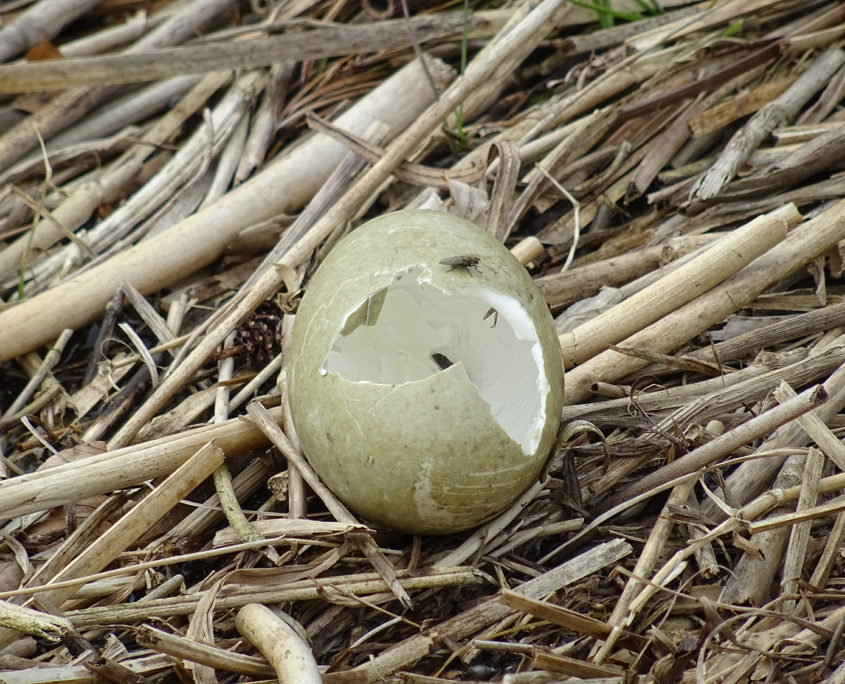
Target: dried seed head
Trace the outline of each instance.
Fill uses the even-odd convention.
[[[239,348],[239,355],[245,363],[255,368],[260,368],[266,365],[281,352],[281,323],[283,315],[276,305],[268,301],[261,304],[251,317],[239,328],[235,336],[234,345]]]

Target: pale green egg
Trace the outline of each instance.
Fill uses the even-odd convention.
[[[372,522],[411,533],[442,534],[474,527],[504,509],[537,478],[554,443],[563,401],[563,373],[559,343],[548,308],[528,273],[506,248],[469,221],[439,212],[408,210],[384,215],[358,228],[334,247],[308,284],[293,326],[288,377],[292,419],[306,456],[325,483],[351,509]]]

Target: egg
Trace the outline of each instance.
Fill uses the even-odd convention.
[[[563,401],[563,371],[559,344],[550,312],[528,273],[504,246],[469,221],[435,211],[405,210],[383,215],[354,230],[332,249],[307,286],[294,320],[289,349],[288,384],[292,420],[306,456],[323,481],[349,508],[374,523],[413,534],[444,534],[476,527],[509,505],[538,477],[556,438]]]

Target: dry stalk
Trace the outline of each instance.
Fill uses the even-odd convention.
[[[838,49],[831,49],[822,54],[812,66],[803,74],[781,95],[766,105],[740,130],[733,137],[717,160],[693,190],[693,194],[700,199],[708,199],[717,195],[725,184],[734,177],[742,164],[774,128],[794,119],[800,109],[814,93],[821,89],[845,62],[845,53]]]
[[[174,635],[149,625],[144,624],[137,628],[135,632],[136,641],[141,645],[177,658],[198,662],[215,668],[248,675],[267,678],[274,674],[274,670],[262,658],[243,655]]]
[[[190,513],[160,538],[158,542],[152,545],[153,549],[167,547],[168,543],[178,544],[179,540],[194,535],[198,536],[204,534],[224,518],[221,508],[220,497],[216,494],[205,501],[203,505]],[[252,495],[260,488],[266,485],[266,480],[271,474],[270,465],[262,459],[251,463],[233,478],[234,497],[236,501],[242,501]],[[262,532],[266,537],[275,535]],[[235,538],[229,543],[234,543]]]
[[[782,489],[774,489],[764,493],[745,506],[735,512],[732,517],[711,530],[708,533],[674,554],[654,576],[652,580],[652,586],[658,586],[677,570],[684,561],[688,558],[700,547],[724,535],[743,529],[747,521],[752,521],[774,508],[796,499],[800,496],[801,485]],[[821,479],[818,493],[840,490],[845,482],[845,475],[841,474]]]
[[[121,47],[141,37],[144,33],[162,22],[167,17],[159,14],[148,16],[144,11],[140,10],[133,15],[129,15],[125,21],[105,28],[95,33],[62,43],[60,51],[63,56],[70,57],[78,57],[105,52]]]
[[[235,174],[235,182],[238,184],[246,180],[262,163],[273,138],[276,126],[275,117],[277,112],[283,104],[287,88],[286,83],[293,73],[293,63],[283,62],[272,67],[268,76],[268,81],[260,104],[253,118],[246,143]]]
[[[461,564],[481,550],[499,533],[516,518],[521,511],[536,497],[541,493],[546,483],[542,482],[537,482],[528,489],[510,506],[503,512],[477,530],[462,544],[440,559],[433,563],[432,567],[450,567]]]
[[[287,621],[265,606],[253,603],[246,605],[239,610],[235,621],[239,632],[258,648],[271,664],[280,682],[300,682],[304,684],[322,684],[322,678],[310,649],[299,634],[289,625]]]
[[[159,79],[171,76],[257,68],[284,62],[317,59],[341,55],[345,56],[408,46],[407,28],[403,19],[375,23],[319,28],[309,31],[288,33],[268,38],[252,38],[248,40],[206,44],[125,54],[65,59],[51,64],[28,62],[0,66],[0,93],[33,92],[83,86],[104,86],[122,83]],[[415,39],[422,42],[459,36],[464,22],[462,13],[439,13],[436,18],[416,17],[412,19]],[[485,25],[480,20],[473,28]]]
[[[841,512],[837,514],[831,531],[826,540],[825,545],[817,561],[814,569],[809,581],[810,586],[816,589],[823,587],[826,583],[833,568],[833,564],[838,554],[842,543],[845,538],[845,512]]]
[[[623,392],[623,398],[588,404],[572,405],[563,408],[563,419],[587,418],[593,415],[610,414],[629,407],[634,399],[639,407],[646,411],[653,412],[669,409],[680,409],[663,422],[663,428],[670,427],[680,421],[683,425],[694,419],[711,417],[701,412],[723,413],[751,401],[760,401],[782,381],[792,385],[801,386],[824,379],[845,361],[845,348],[836,348],[808,358],[805,350],[798,350],[785,357],[764,355],[746,368],[732,372],[724,376],[682,386],[630,395],[630,390]]]
[[[792,528],[787,546],[781,578],[781,585],[783,594],[797,596],[799,584],[805,564],[808,544],[810,540],[812,518],[805,518],[808,512],[815,504],[818,494],[817,490],[825,459],[817,449],[810,448],[807,452],[801,483],[802,490],[797,503],[796,512],[803,522],[797,522]],[[795,609],[795,599],[788,599],[784,606],[785,611]],[[753,526],[751,530],[753,535]]]
[[[47,145],[48,152],[84,143],[85,140],[101,138],[105,133],[118,133],[135,124],[145,121],[148,117],[164,111],[159,120],[166,119],[174,102],[178,102],[194,87],[205,79],[199,76],[188,76],[169,79],[161,83],[156,83],[118,99],[112,103],[99,109],[75,125],[50,139]],[[231,80],[232,74],[214,74],[225,79],[224,83]],[[11,168],[15,168],[26,161],[25,160]],[[174,109],[182,109],[178,104]]]
[[[97,4],[100,0],[43,0],[35,3],[0,30],[0,62],[4,62],[34,47],[43,40],[48,40],[58,34],[62,27],[80,17]]]
[[[775,458],[753,459],[739,465],[726,479],[726,484],[736,501],[741,503],[749,501],[765,489],[766,485],[783,462],[783,458]],[[845,404],[845,365],[840,365],[825,382],[824,387],[830,399],[827,403],[814,409],[813,413],[824,422],[839,412]],[[755,453],[764,454],[776,449],[804,446],[807,442],[808,436],[797,421],[793,424],[783,426],[760,444]],[[720,517],[722,514],[716,506],[706,501],[701,504],[704,515]]]
[[[174,196],[194,179],[202,175],[225,144],[266,81],[264,71],[246,72],[236,80],[227,94],[214,109],[208,119],[155,176],[151,179],[122,206],[88,233],[87,241],[100,257],[94,264],[99,262],[113,250],[106,250],[123,238],[154,211],[172,201]],[[77,244],[67,246],[33,268],[33,279],[49,282],[59,269],[81,262],[82,256]],[[146,232],[143,225],[131,234],[136,238],[143,237]],[[92,267],[90,263],[75,273],[76,277]],[[148,222],[146,230],[153,225]]]
[[[81,684],[95,684],[103,680],[102,672],[95,674],[90,667],[83,665],[63,665],[43,669],[35,668],[23,670],[3,672],[4,684],[53,684],[57,681],[71,681]],[[154,677],[173,667],[173,660],[165,655],[155,655],[140,658],[132,671],[138,676]],[[127,681],[124,671],[123,677],[120,681]]]
[[[799,314],[777,322],[747,332],[710,346],[704,347],[689,354],[693,358],[724,363],[728,363],[761,349],[774,347],[779,343],[813,334],[845,324],[845,302],[826,306],[803,314]]]
[[[106,452],[0,483],[0,519],[7,519],[35,511],[40,511],[73,502],[85,497],[140,484],[148,480],[169,475],[207,442],[211,442],[228,454],[242,452],[266,444],[266,438],[252,423],[238,419],[232,419],[222,424],[199,427],[121,449]],[[281,409],[273,409],[269,412],[275,421],[281,418]]]
[[[747,540],[735,540],[735,544],[745,548],[746,552],[738,561],[730,578],[726,581],[719,601],[741,605],[762,605],[769,600],[772,581],[783,561],[783,553],[788,537],[789,529],[785,527],[758,531]],[[805,468],[806,450],[787,456],[772,486],[779,489],[799,485]],[[772,511],[775,515],[789,509],[784,507]]]
[[[839,553],[845,533],[845,451],[838,440],[845,390],[838,282],[841,275],[845,181],[837,175],[845,136],[836,114],[844,91],[843,65],[769,142],[757,143],[740,172],[713,200],[688,202],[688,194],[747,116],[795,92],[845,34],[845,10],[832,0],[725,0],[719,3],[661,0],[662,15],[595,31],[596,11],[553,0],[473,13],[468,34],[471,68],[434,106],[423,69],[400,71],[418,44],[455,66],[459,61],[457,13],[418,16],[349,3],[252,3],[247,14],[231,14],[233,0],[162,0],[131,18],[112,1],[79,15],[54,15],[60,60],[34,64],[53,49],[49,42],[1,73],[67,75],[62,92],[17,97],[0,115],[6,130],[0,137],[0,200],[0,311],[0,404],[6,411],[0,443],[0,603],[41,605],[43,620],[62,610],[76,627],[64,638],[80,659],[69,664],[67,648],[0,627],[0,678],[13,683],[187,677],[211,682],[216,668],[258,679],[274,673],[236,633],[233,615],[246,604],[279,604],[304,626],[326,682],[502,679],[510,684],[603,676],[620,682],[626,668],[654,681],[835,678],[842,634]],[[759,216],[792,203],[809,217],[779,244],[709,290],[607,341],[626,304],[593,323],[599,353],[567,373],[568,395],[590,403],[566,405],[563,416],[605,427],[607,449],[580,436],[509,509],[480,529],[446,537],[412,537],[354,522],[307,469],[290,420],[285,369],[295,296],[339,237],[373,215],[412,205],[481,212],[493,186],[487,228],[504,237],[555,308],[573,305],[557,322],[562,335],[616,302],[639,295],[643,312],[700,283],[690,265],[736,256],[724,247]],[[309,45],[287,62],[236,78],[255,85],[225,117],[229,72],[113,88],[68,88],[73,78],[136,79],[142,72],[108,73],[109,64],[150,65],[144,76],[272,59],[267,51],[322,36],[359,36],[372,28],[402,47],[352,55],[374,44],[342,45],[345,56],[310,62],[301,56],[341,50],[336,41]],[[242,543],[207,483],[152,525],[141,498],[210,441],[221,449],[233,476],[231,504],[256,501],[248,517],[262,539]],[[282,284],[281,353],[263,369],[219,349],[235,327]],[[799,392],[822,381],[832,399],[770,433],[772,391],[782,378]],[[264,424],[291,460],[280,468],[266,435],[249,420],[223,420],[256,393],[270,410]],[[33,396],[40,359],[65,327],[76,332]],[[371,138],[408,101],[392,145]],[[384,98],[374,84],[417,70]],[[739,422],[752,416],[757,442],[741,445]],[[711,346],[697,333],[729,318]],[[761,602],[773,592],[779,597],[762,609],[718,601]],[[24,15],[6,2],[3,27]],[[619,340],[634,359],[603,351]],[[569,256],[573,274],[552,275]],[[71,320],[78,309],[99,328]],[[413,596],[415,605],[405,611],[396,596]],[[657,492],[671,498],[656,517]],[[428,39],[445,26],[452,40]]]
[[[134,146],[100,173],[97,179],[84,185],[54,210],[53,215],[59,224],[70,230],[74,230],[85,222],[95,208],[132,180],[142,169],[145,161],[190,115],[203,106],[209,97],[231,79],[229,74],[212,74],[199,83],[181,100],[180,104],[162,117],[143,137],[140,143]],[[63,232],[52,223],[48,222],[41,226],[34,236],[23,236],[0,252],[0,274],[5,278],[17,270],[21,261],[32,250],[45,250],[63,237]]]
[[[6,131],[0,138],[0,168],[4,168],[21,158],[38,144],[38,136],[48,138],[107,99],[114,91],[109,88],[78,88],[64,90],[47,104],[41,107],[31,116]],[[233,4],[233,0],[193,0],[182,5],[164,21],[130,47],[126,51],[145,50],[181,42],[198,33],[218,19],[220,14],[230,9]]]
[[[195,214],[173,227],[130,249],[43,295],[26,300],[14,308],[0,312],[0,330],[14,329],[26,334],[0,336],[0,359],[16,357],[24,347],[38,347],[51,318],[67,319],[72,310],[71,328],[97,316],[109,296],[107,283],[126,280],[142,291],[159,288],[215,259],[231,239],[245,224],[267,219],[306,200],[328,176],[344,154],[342,146],[322,138],[311,140],[219,200],[215,205]],[[401,130],[431,98],[429,93],[421,92],[414,98],[407,97],[407,84],[415,80],[420,68],[412,63],[378,88],[338,119],[338,124],[356,131],[364,129],[373,118],[385,118],[392,131]],[[445,69],[433,69],[429,68],[442,79],[448,76]],[[162,395],[169,396],[172,390],[165,379]],[[287,185],[287,193],[275,192],[280,182]],[[385,104],[401,100],[404,107],[387,107]],[[147,420],[148,416],[132,429],[132,434]],[[228,330],[212,346],[217,345]]]
[[[370,662],[356,669],[367,673],[369,682],[374,682],[416,662],[428,654],[436,639],[445,637],[458,640],[476,632],[484,626],[500,620],[512,611],[493,597],[431,629],[388,648]],[[533,598],[541,598],[585,576],[595,573],[631,553],[631,546],[619,538],[592,548],[557,567],[523,584],[515,590],[518,594]]]
[[[228,610],[252,603],[272,604],[294,601],[310,601],[324,599],[328,596],[345,597],[380,595],[391,591],[391,587],[375,573],[361,573],[351,576],[339,576],[322,579],[310,579],[270,588],[263,587],[239,586],[230,595],[218,596],[214,607],[219,610]],[[78,627],[82,627],[115,622],[119,623],[134,622],[180,615],[189,615],[196,611],[200,597],[197,593],[139,602],[116,604],[66,611],[65,615]],[[422,576],[399,571],[396,579],[405,592],[420,591],[437,587],[462,586],[476,586],[483,583],[478,572],[470,568],[451,568],[429,572]]]
[[[237,534],[240,540],[248,542],[260,540],[262,536],[250,523],[240,506],[231,473],[224,461],[212,473],[219,502],[228,522]],[[220,424],[229,419],[228,405],[229,401],[229,388],[226,383],[231,379],[234,366],[234,357],[229,357],[221,360],[218,364],[218,385],[216,391],[214,410],[214,424]],[[224,343],[224,349],[231,347],[232,336]]]
[[[671,510],[684,506],[691,494],[697,478],[689,476],[674,487],[663,509],[646,542],[629,579],[624,588],[607,622],[611,630],[606,636],[602,645],[592,658],[593,662],[600,663],[605,661],[619,638],[624,634],[622,630],[631,624],[636,614],[631,606],[634,599],[644,587],[638,577],[647,577],[652,571],[657,560],[663,553],[670,534],[675,524]]]
[[[600,510],[606,511],[635,498],[656,488],[664,488],[667,483],[707,467],[722,457],[730,453],[740,446],[770,433],[778,427],[815,408],[826,402],[828,398],[822,385],[806,390],[800,395],[785,401],[778,406],[717,437],[706,444],[642,478],[622,490],[601,504]]]
[[[46,638],[55,639],[63,635],[69,634],[73,628],[72,624],[63,617],[47,615],[39,611],[0,600],[0,627],[22,633],[38,635]]]
[[[101,596],[102,592],[94,591],[91,587],[104,586],[108,587],[112,582],[125,585],[128,579],[131,586],[135,584],[135,578],[126,578],[126,574],[135,575],[140,572],[154,568],[163,568],[199,560],[206,561],[224,555],[254,550],[260,546],[285,545],[301,541],[308,536],[310,543],[318,544],[319,540],[310,535],[314,532],[320,534],[328,532],[329,535],[346,532],[371,532],[365,526],[342,526],[336,523],[324,523],[320,525],[303,524],[292,526],[281,536],[250,542],[235,543],[237,537],[231,532],[232,543],[225,547],[185,554],[173,555],[156,560],[139,562],[134,565],[67,580],[53,582],[0,593],[0,598],[9,598],[17,596],[28,596],[60,589],[72,588],[80,598],[88,596]],[[154,593],[143,598],[143,602],[165,597],[169,592],[161,592],[157,587]],[[124,557],[142,555],[142,551],[122,553]],[[306,574],[312,574],[316,571],[312,566]],[[302,539],[292,536],[300,532]],[[335,546],[323,542],[322,546]],[[179,591],[180,586],[174,588]]]
[[[730,0],[715,6],[703,3],[698,7],[703,10],[693,18],[681,17],[666,25],[646,32],[642,35],[628,41],[628,45],[636,50],[644,50],[667,41],[674,40],[694,32],[704,31],[731,21],[750,13],[760,11],[766,8],[777,4],[779,0]]]
[[[784,240],[720,285],[667,315],[662,319],[627,339],[623,346],[641,347],[655,351],[668,352],[749,302],[771,284],[777,282],[845,237],[845,202],[839,202],[819,216],[798,226]],[[588,387],[599,378],[606,380],[620,378],[643,366],[646,362],[606,350],[568,373],[566,389],[567,403],[574,403],[589,396]]]
[[[57,573],[50,581],[60,581],[97,572],[108,564],[150,528],[153,523],[174,506],[215,470],[223,460],[223,451],[209,443],[203,447],[138,503],[105,533]],[[73,594],[73,590],[65,588],[48,592],[47,597],[53,604],[60,605]]]
[[[623,302],[572,331],[560,336],[565,366],[570,367],[588,360],[612,344],[628,337],[706,292],[782,241],[789,227],[798,223],[800,217],[794,205],[786,205],[780,209],[755,219],[715,244],[710,249],[652,285],[631,296]]]

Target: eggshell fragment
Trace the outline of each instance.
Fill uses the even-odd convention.
[[[360,227],[337,244],[311,279],[296,315],[290,347],[289,384],[292,419],[307,457],[324,482],[353,510],[373,522],[411,533],[442,534],[474,527],[509,505],[538,475],[554,442],[563,401],[563,373],[558,342],[549,310],[527,272],[506,248],[469,221],[438,212],[407,210],[384,215]]]

